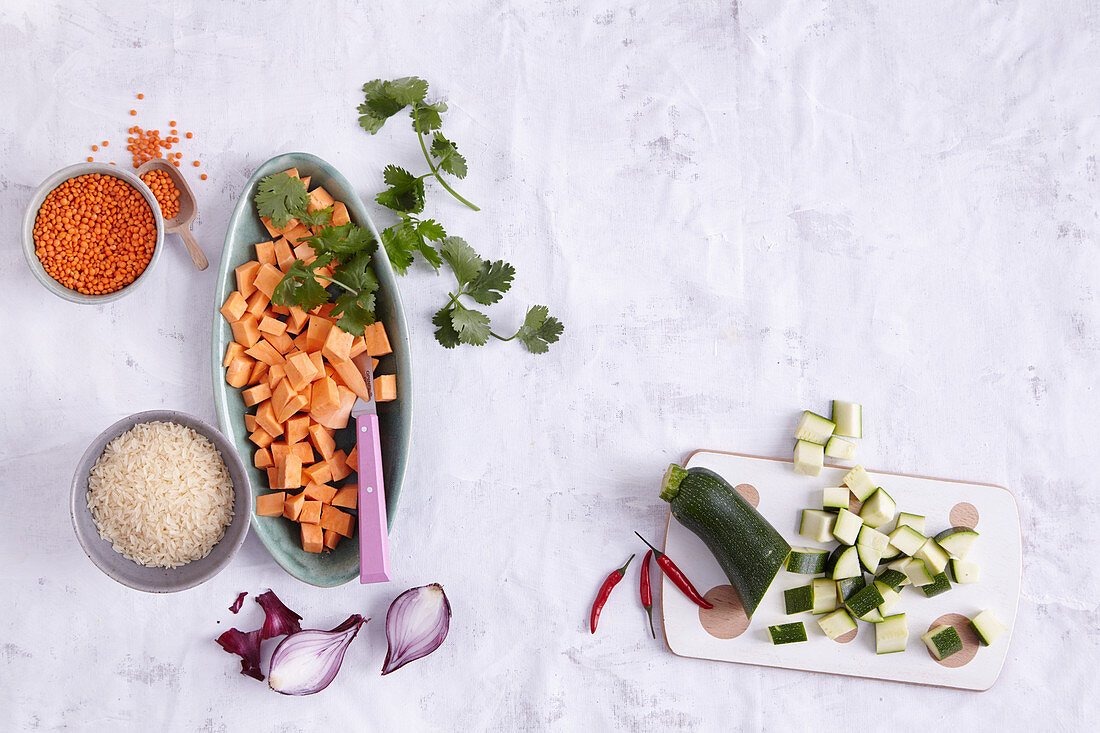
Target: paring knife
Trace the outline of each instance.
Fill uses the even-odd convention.
[[[358,510],[360,561],[360,582],[364,584],[390,581],[390,572],[387,515],[380,447],[379,423],[374,392],[373,372],[370,354],[363,352],[352,360],[363,373],[370,396],[369,402],[358,397],[350,413],[355,419],[358,462]]]

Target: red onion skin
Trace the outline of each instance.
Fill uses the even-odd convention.
[[[261,631],[263,640],[278,636],[296,633],[302,630],[300,624],[301,616],[285,606],[277,596],[270,589],[257,597],[256,601],[263,609],[265,613],[265,620]]]
[[[228,608],[232,613],[237,614],[240,610],[243,605],[243,603],[247,596],[247,592],[240,592],[233,604]]]
[[[260,668],[260,644],[262,640],[262,635],[259,629],[249,632],[242,632],[235,628],[231,628],[218,637],[216,641],[226,652],[236,654],[241,657],[241,674],[249,676],[261,681],[265,679]]]
[[[387,613],[386,626],[388,647],[382,670],[383,676],[395,671],[408,663],[424,657],[433,652],[442,644],[448,634],[451,615],[451,607],[441,585],[436,583],[410,589],[399,595],[392,603]],[[395,641],[399,641],[398,636],[401,617],[415,599],[413,595],[425,588],[437,588],[442,596],[443,613],[439,623],[433,631],[434,637],[423,639],[421,648],[410,653],[409,649],[400,650],[395,654]]]
[[[272,654],[269,672],[269,687],[280,694],[298,696],[314,694],[326,688],[339,672],[347,648],[354,639],[362,625],[370,621],[358,614],[352,614],[346,621],[329,631],[305,630],[289,635],[281,641]],[[315,644],[317,635],[332,635],[337,636],[346,633],[351,630],[350,635],[335,652],[324,675],[320,677],[313,686],[293,691],[280,690],[271,685],[279,673],[278,666],[296,651],[295,646],[307,641]]]

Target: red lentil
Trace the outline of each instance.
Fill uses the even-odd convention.
[[[149,186],[158,202],[164,219],[169,221],[179,214],[179,205],[178,200],[180,193],[169,175],[161,170],[152,170],[141,176],[142,180]]]

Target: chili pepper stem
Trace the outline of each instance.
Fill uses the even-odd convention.
[[[650,606],[645,609],[647,613],[651,630],[652,637],[655,639],[656,638],[655,633],[653,622],[652,610],[652,606]]]
[[[625,572],[628,567],[635,556],[633,553],[628,559],[626,563],[620,568],[616,571],[621,575],[625,577]]]
[[[634,533],[653,551],[655,558],[659,558],[665,554],[659,550],[658,550],[641,535],[636,530]]]

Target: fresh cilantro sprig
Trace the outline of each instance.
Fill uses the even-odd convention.
[[[283,172],[268,176],[260,180],[255,200],[259,216],[269,219],[276,228],[281,229],[287,226],[291,218],[300,218],[306,215],[309,199],[307,188],[301,179]]]
[[[364,101],[358,108],[360,125],[373,135],[381,130],[387,120],[407,108],[429,171],[419,176],[396,165],[386,166],[382,177],[388,189],[377,195],[376,202],[398,213],[398,222],[381,231],[381,243],[396,272],[405,275],[418,253],[437,271],[445,261],[458,281],[457,292],[450,292],[448,303],[433,316],[436,340],[447,349],[461,344],[485,345],[491,337],[503,341],[520,340],[531,353],[546,353],[549,345],[559,339],[565,327],[543,306],[533,306],[528,310],[524,322],[514,334],[506,337],[493,332],[489,315],[462,302],[464,298],[482,306],[497,303],[510,288],[515,274],[514,268],[505,261],[484,261],[462,238],[449,236],[438,221],[421,217],[425,206],[425,179],[433,178],[460,202],[475,211],[481,210],[453,189],[443,174],[463,180],[467,174],[467,162],[456,145],[441,133],[442,115],[448,108],[444,102],[427,103],[428,83],[416,77],[405,77],[389,81],[375,80],[363,85]]]

